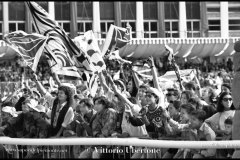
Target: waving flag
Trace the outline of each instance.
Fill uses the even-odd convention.
[[[36,72],[37,65],[42,54],[45,46],[46,45],[47,37],[43,36],[39,34],[28,34],[22,31],[16,31],[6,35],[4,38],[5,41],[10,44],[13,49],[21,56],[26,64],[35,72]]]
[[[95,72],[96,70],[94,66],[91,62],[89,56],[75,45],[75,44],[71,39],[59,25],[55,20],[53,20],[45,10],[35,2],[31,2],[27,1],[29,2],[25,2],[31,13],[36,31],[41,34],[50,36],[49,37],[49,38],[53,38],[52,40],[48,41],[49,50],[54,54],[56,53],[56,49],[58,49],[58,54],[60,51],[62,55],[66,54],[65,57],[69,57],[73,60],[74,64],[78,69],[82,71]],[[62,66],[63,68],[68,67],[66,66]],[[59,49],[58,46],[62,46]]]
[[[92,31],[93,30],[90,30],[86,32],[85,31],[84,35],[79,36],[74,38],[73,40],[75,44],[76,44],[78,48],[82,49],[85,53],[87,53],[90,58],[91,61],[98,73],[107,68],[104,61],[101,55],[101,53],[100,49],[98,45],[98,43]]]
[[[118,49],[122,48],[124,46],[129,42],[130,38],[130,28],[125,29],[127,28],[118,27],[114,25],[111,25],[107,34],[107,35],[102,51],[102,56],[107,56],[111,51],[113,46],[114,47],[115,47],[113,51],[117,48]]]

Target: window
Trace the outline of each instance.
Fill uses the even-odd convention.
[[[77,23],[78,35],[83,35],[86,31],[91,30],[92,30],[92,26],[93,22],[92,23],[93,17],[93,6],[92,2],[88,2],[84,1],[82,2],[77,2]]]
[[[100,19],[103,20],[112,20],[116,19],[114,17],[114,2],[100,2]]]
[[[136,2],[127,2],[121,1],[121,14],[122,18],[121,23],[122,27],[125,28],[127,27],[127,24],[128,22],[132,29],[132,38],[136,38]]]
[[[55,1],[55,18],[59,25],[64,29],[68,36],[69,34],[70,36],[70,2],[64,2],[60,1],[60,2]]]
[[[157,20],[158,19],[157,10],[158,12],[157,7],[157,2],[154,2],[146,1],[144,2],[143,3],[143,8],[144,20],[153,20],[153,19]]]
[[[165,20],[166,19],[179,19],[179,2],[164,2]]]
[[[78,35],[84,35],[85,32],[89,30],[92,30],[92,21],[88,21],[84,20],[86,21],[78,21],[77,23]]]
[[[209,28],[209,30],[214,31],[220,31],[221,27],[220,24],[220,20],[208,20]]]
[[[59,2],[55,1],[55,19],[58,20],[70,20],[70,2],[61,2],[61,1]]]
[[[207,12],[220,12],[220,2],[218,1],[208,1],[207,4]]]
[[[157,2],[143,2],[143,7],[144,11],[143,9],[144,19],[144,38],[155,38],[157,37],[158,25],[157,7]]]
[[[136,38],[136,22],[132,20],[133,21],[129,20],[128,21],[126,20],[124,21],[123,19],[121,24],[123,28],[126,28],[127,27],[127,23],[129,23],[129,25],[130,25],[132,29],[131,34],[132,34],[132,38]]]
[[[187,20],[187,37],[200,37],[200,20]]]
[[[167,38],[171,38],[175,37],[175,38],[179,37],[179,24],[178,20],[165,20],[165,37]]]
[[[240,12],[240,2],[235,1],[234,3],[234,1],[232,2],[229,1],[228,4],[229,8],[229,12],[236,12]],[[240,13],[238,13],[238,14],[239,14]]]
[[[25,31],[25,4],[22,2],[9,2],[9,32],[14,32],[12,31],[20,30]]]
[[[122,20],[136,20],[136,2],[127,2],[121,1],[121,16]]]
[[[238,19],[230,19],[229,22],[229,30],[240,30],[240,20]]]
[[[77,2],[77,15],[78,19],[85,20],[92,20],[93,18],[93,6],[92,2],[82,1],[84,2]]]
[[[107,33],[112,23],[114,26],[114,21],[112,20],[108,20],[110,21],[101,21],[100,25],[101,29],[101,38],[106,38]]]
[[[153,21],[148,20],[150,21],[144,21],[144,38],[157,38],[157,34],[158,22],[157,20],[151,20]]]
[[[165,36],[166,38],[179,37],[179,25],[178,27],[179,23],[179,2],[164,2],[165,19],[164,21],[165,23]]]
[[[186,2],[186,15],[187,19],[200,19],[200,2]]]

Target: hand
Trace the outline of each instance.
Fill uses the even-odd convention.
[[[169,113],[166,109],[162,109],[162,114],[165,118],[169,118],[167,117],[171,118],[170,117]]]
[[[77,119],[80,123],[85,121],[82,115],[80,114],[76,114],[76,121]]]

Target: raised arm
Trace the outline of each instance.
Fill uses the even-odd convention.
[[[42,95],[44,95],[48,92],[47,91],[41,83],[41,82],[38,81],[38,78],[36,74],[34,73],[33,72],[33,77],[32,77],[37,86],[37,88]]]
[[[99,79],[100,83],[103,88],[105,92],[106,93],[109,89],[109,88],[106,83],[104,76],[102,72],[100,72],[99,75]]]

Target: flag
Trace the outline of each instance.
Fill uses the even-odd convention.
[[[85,31],[84,35],[79,36],[74,38],[73,40],[75,44],[76,44],[78,48],[82,49],[85,53],[87,53],[90,58],[91,61],[95,68],[98,73],[107,68],[104,61],[101,55],[101,51],[98,44],[97,40],[94,35],[92,31],[93,30],[90,30],[86,32]]]
[[[49,41],[48,42],[49,50],[54,54],[55,54],[55,50],[58,49],[58,54],[60,51],[62,55],[66,53],[65,57],[69,57],[73,60],[74,64],[79,70],[83,71],[94,72],[96,71],[93,65],[90,60],[89,56],[75,45],[75,44],[72,40],[59,25],[56,21],[52,19],[48,13],[40,6],[35,2],[31,2],[27,1],[29,2],[25,2],[30,11],[31,15],[32,16],[34,25],[37,32],[46,36],[47,35],[53,40]],[[59,50],[58,46],[62,46]],[[64,67],[66,66],[63,66],[65,69],[69,69]]]
[[[95,97],[98,87],[98,85],[97,81],[99,77],[98,78],[98,74],[89,74],[88,72],[84,72],[82,75],[82,78],[85,83],[87,86],[90,93],[92,97]]]
[[[13,49],[20,55],[28,67],[29,66],[35,73],[40,58],[43,52],[45,45],[46,45],[47,37],[43,36],[39,34],[28,34],[22,31],[16,31],[6,35],[4,38],[5,41],[10,44]]]
[[[102,51],[102,56],[108,55],[112,50],[119,49],[126,45],[129,42],[130,38],[130,27],[126,28],[118,27],[114,25],[111,25],[107,34],[107,35]]]

